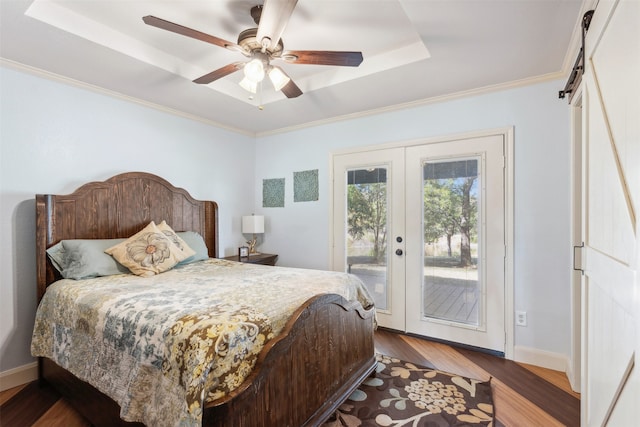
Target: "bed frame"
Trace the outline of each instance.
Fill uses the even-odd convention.
[[[373,335],[374,321],[373,309],[366,310],[358,303],[351,303],[336,294],[314,297],[302,305],[292,317],[279,337],[271,341],[261,352],[253,372],[241,386],[224,399],[207,405],[203,417],[203,426],[317,426],[329,417],[373,370],[375,366]],[[64,239],[100,239],[129,237],[146,226],[149,222],[166,220],[176,231],[196,231],[203,235],[211,257],[218,257],[218,208],[216,202],[195,200],[183,189],[177,188],[158,176],[141,172],[131,172],[114,176],[106,181],[86,183],[70,195],[36,195],[36,223],[37,281],[38,301],[42,298],[48,286],[60,277],[47,258],[46,249]],[[119,417],[119,407],[114,401],[87,383],[82,381],[47,358],[39,358],[39,378],[51,384],[83,415],[96,426],[141,425],[122,421]]]

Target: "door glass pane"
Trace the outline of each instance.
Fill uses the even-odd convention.
[[[424,271],[422,289],[422,316],[473,325],[479,325],[481,308],[480,285],[478,270],[478,234],[480,194],[479,188],[479,160],[476,158],[441,161],[423,161],[423,205]]]
[[[373,297],[378,310],[385,310],[389,307],[388,300],[387,247],[387,208],[388,204],[387,183],[387,167],[372,167],[365,169],[347,170],[347,202],[346,265],[347,271],[358,276],[365,284]]]

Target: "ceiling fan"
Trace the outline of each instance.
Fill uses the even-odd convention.
[[[248,91],[255,93],[260,82],[268,75],[276,90],[280,90],[289,98],[295,98],[303,93],[281,67],[272,65],[271,60],[279,59],[294,64],[309,64],[359,67],[363,59],[362,53],[353,51],[324,51],[302,50],[285,51],[281,37],[298,0],[265,0],[263,5],[254,6],[251,10],[251,15],[258,27],[245,30],[239,34],[237,44],[154,16],[146,16],[142,18],[146,24],[222,47],[238,52],[251,59],[246,62],[242,61],[231,63],[193,80],[199,84],[208,84],[243,68],[245,76],[240,85]]]

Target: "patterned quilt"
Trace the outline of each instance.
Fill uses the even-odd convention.
[[[146,278],[125,274],[82,280],[60,280],[49,287],[37,311],[31,350],[33,355],[48,357],[81,379],[87,381],[119,403],[123,419],[155,426],[200,426],[204,403],[222,398],[239,386],[250,373],[263,346],[279,334],[295,310],[314,295],[331,293],[340,295],[350,301],[358,300],[366,308],[374,304],[363,284],[354,276],[343,273],[245,264],[216,259],[211,259],[179,267],[161,274]]]

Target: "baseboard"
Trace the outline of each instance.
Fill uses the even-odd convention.
[[[569,358],[566,373],[570,385],[572,390],[577,393],[581,393],[581,380],[580,373],[575,371],[575,365],[571,364]]]
[[[514,361],[529,364],[566,373],[568,371],[569,361],[566,355],[516,345],[514,348]]]
[[[14,387],[22,385],[33,381],[38,378],[38,368],[37,361],[29,364],[14,368],[6,371],[0,372],[0,391],[4,391]]]

